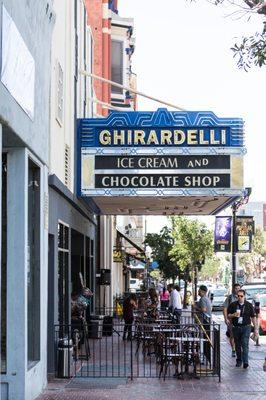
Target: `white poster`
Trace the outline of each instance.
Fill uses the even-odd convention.
[[[35,62],[15,24],[3,5],[2,16],[2,58],[1,81],[10,93],[32,120],[34,116],[34,95],[35,73]]]

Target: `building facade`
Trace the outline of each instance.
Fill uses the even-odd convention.
[[[48,266],[49,270],[48,281],[48,346],[48,373],[54,373],[55,364],[54,343],[54,333],[58,326],[71,324],[71,293],[80,291],[82,284],[88,287],[95,293],[95,286],[97,247],[97,219],[89,205],[81,201],[76,195],[76,122],[77,118],[93,117],[94,107],[92,102],[93,90],[91,80],[79,71],[92,71],[92,65],[94,46],[91,30],[87,23],[87,10],[82,0],[70,2],[55,0],[53,4],[56,15],[56,20],[52,38],[51,77],[51,99],[50,104],[51,112],[50,147],[49,204],[49,255]],[[90,307],[92,312],[95,305],[95,294]]]
[[[48,276],[47,272],[48,262],[48,185],[50,112],[49,108],[51,37],[55,18],[51,2],[40,0],[3,0],[1,4],[0,18],[1,52],[0,114],[2,169],[2,209],[1,232],[2,239],[1,282],[1,398],[5,400],[31,400],[38,395],[47,382],[47,310]]]
[[[132,73],[131,62],[132,55],[134,51],[133,26],[133,20],[118,16],[118,2],[113,0],[86,0],[86,4],[88,13],[88,24],[91,28],[94,46],[93,73],[98,76],[128,87],[136,88],[136,75]],[[110,215],[99,216],[99,225],[100,229],[99,242],[99,268],[97,272],[99,273],[101,269],[111,269],[111,280],[110,285],[105,285],[98,287],[97,294],[99,293],[97,305],[99,308],[112,307],[114,303],[114,298],[117,293],[124,290],[126,286],[124,276],[123,263],[115,262],[113,256],[113,249],[115,248],[117,240],[116,227],[116,220]],[[102,103],[112,105],[121,110],[134,110],[136,107],[136,97],[126,90],[114,86],[97,79],[93,80],[94,95],[97,106],[97,117],[104,117],[108,115],[109,111]]]
[[[255,227],[259,227],[264,233],[265,235],[266,229],[266,203],[264,202],[248,202],[248,203],[242,206],[238,212],[238,215],[248,216],[252,216],[254,217]]]

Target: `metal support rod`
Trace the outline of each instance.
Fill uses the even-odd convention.
[[[158,102],[165,105],[178,110],[185,111],[187,111],[185,109],[173,104],[159,99],[145,94],[146,93],[141,92],[129,87],[119,84],[115,82],[99,76],[91,73],[84,70],[80,70],[79,73],[83,75],[88,76],[94,79],[96,79],[101,81],[123,89],[124,90],[138,95],[149,99],[153,101]]]
[[[236,224],[236,207],[235,202],[232,207],[232,294],[233,292],[234,285],[236,282],[236,236],[235,232]]]
[[[245,192],[243,197],[240,198],[232,204],[232,256],[232,293],[233,291],[233,287],[236,282],[236,255],[237,251],[236,232],[236,213],[239,208],[243,205],[247,204],[249,200],[249,197],[251,193],[252,189],[250,187],[246,188],[245,187]]]

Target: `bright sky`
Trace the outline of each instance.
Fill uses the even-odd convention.
[[[252,194],[249,201],[266,201],[266,184],[265,180],[266,160],[266,132],[265,128],[266,106],[265,96],[266,90],[266,67],[261,69],[255,67],[247,73],[237,68],[233,53],[230,49],[240,36],[252,34],[262,29],[261,16],[254,15],[249,22],[247,16],[240,18],[236,15],[230,15],[235,9],[224,6],[215,6],[206,0],[198,0],[192,3],[188,0],[119,0],[119,16],[134,18],[134,35],[136,39],[136,48],[133,58],[133,70],[137,75],[138,90],[153,96],[175,104],[189,110],[213,111],[218,117],[242,117],[245,122],[246,141],[247,153],[244,160],[245,166],[244,183],[245,187],[252,187]],[[138,97],[138,110],[155,110],[163,105]]]

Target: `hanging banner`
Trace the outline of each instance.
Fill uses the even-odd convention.
[[[232,221],[232,217],[224,216],[218,217],[216,217],[215,224],[214,250],[216,252],[230,252],[231,250],[231,239]]]
[[[235,226],[236,244],[236,251],[239,252],[250,252],[251,250],[252,240],[252,236],[254,233],[255,228],[254,227],[254,223],[253,216],[236,216]]]

